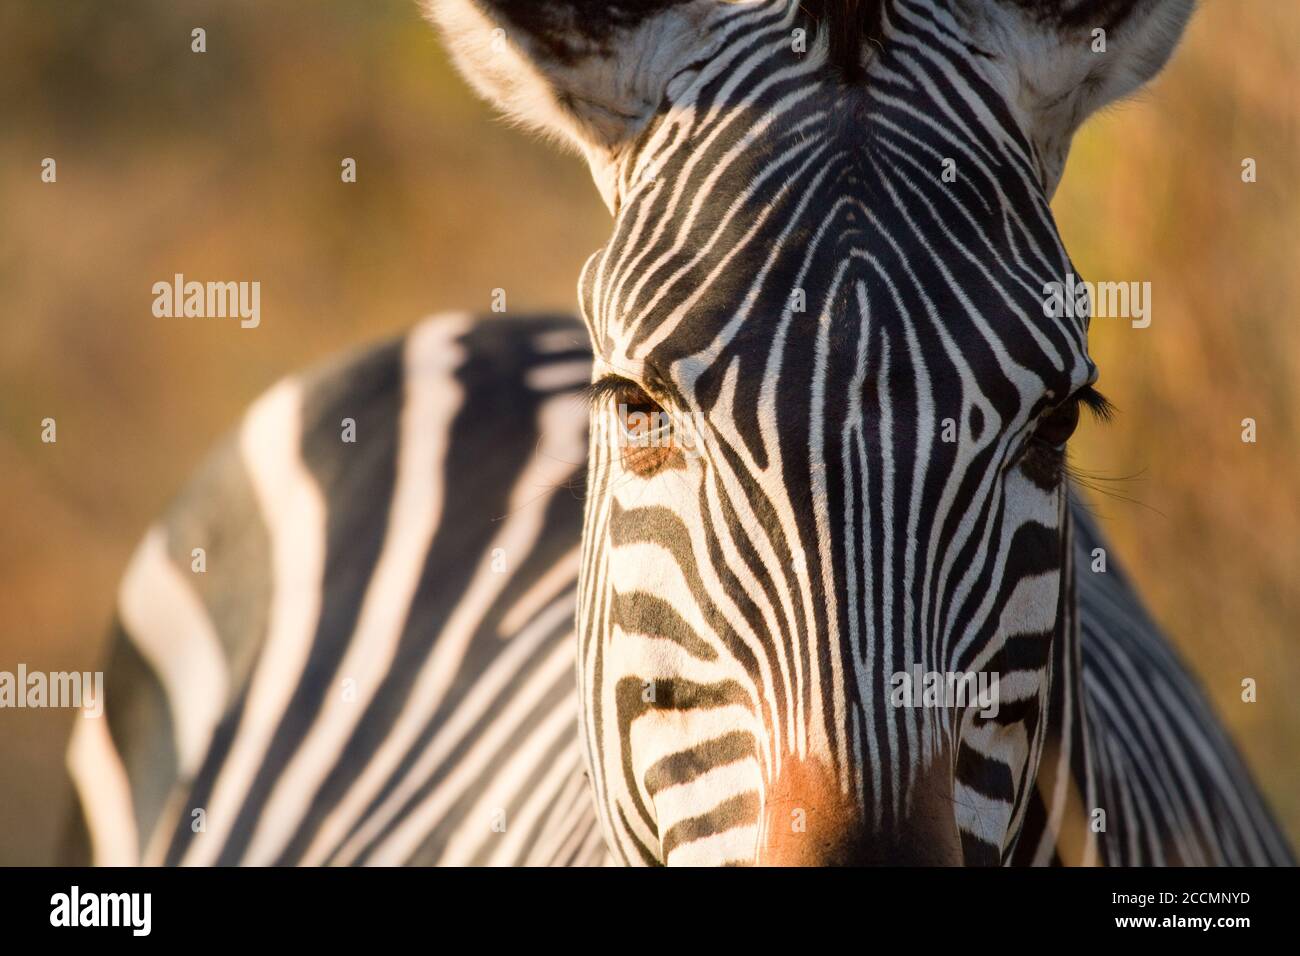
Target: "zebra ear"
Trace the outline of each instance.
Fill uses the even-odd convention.
[[[706,20],[723,4],[718,0],[422,0],[426,15],[441,28],[457,66],[474,88],[514,121],[558,138],[584,153],[596,168],[640,130],[662,101],[667,84],[681,66],[701,53],[707,42]]]
[[[1176,47],[1196,0],[993,0],[988,39],[1008,65],[1014,94],[1012,104],[1042,158],[1049,196],[1058,183],[1075,129],[1093,112],[1137,90],[1160,71]]]

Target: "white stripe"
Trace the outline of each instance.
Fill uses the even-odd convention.
[[[961,831],[973,835],[992,846],[1000,848],[1009,823],[1012,809],[1011,803],[987,796],[956,781],[953,790],[952,802],[957,825]]]
[[[589,343],[585,332],[580,328],[544,331],[534,336],[532,340],[534,350],[540,354],[552,354],[560,352],[583,350],[589,348]]]
[[[190,580],[173,564],[167,552],[166,533],[162,527],[153,527],[138,547],[119,588],[119,608],[124,631],[160,680],[168,702],[180,778],[190,779],[202,759],[228,699],[228,672],[223,650],[213,625]]]
[[[571,588],[576,584],[581,548],[576,546],[567,554],[561,558],[521,595],[503,616],[498,627],[498,633],[504,638],[508,638],[525,626],[564,589]]]
[[[701,807],[716,806],[730,799],[753,793],[758,804],[762,781],[761,770],[753,757],[746,757],[738,761],[715,767],[689,781],[666,788],[658,792],[653,799],[659,832],[664,835],[676,824],[700,815]]]
[[[272,591],[267,637],[250,682],[246,703],[230,750],[205,809],[207,830],[193,840],[181,862],[186,865],[210,865],[215,861],[245,799],[251,783],[264,760],[267,746],[299,681],[310,652],[321,604],[321,585],[325,556],[325,505],[320,490],[300,457],[301,411],[301,385],[291,379],[276,386],[253,405],[240,432],[240,450],[270,539]]]
[[[757,850],[758,832],[756,824],[735,828],[674,847],[666,864],[673,866],[716,866],[729,862],[753,863]]]
[[[94,866],[135,866],[139,860],[139,842],[129,782],[125,768],[110,736],[106,719],[81,715],[76,721],[68,750],[67,765],[75,785],[91,839]]]
[[[702,745],[735,732],[749,732],[756,744],[764,738],[764,731],[752,709],[745,704],[729,704],[723,706],[685,710],[649,708],[633,720],[628,730],[630,737],[629,747],[634,758],[634,773],[639,789],[643,787],[644,777],[651,767],[663,760],[696,746]],[[642,789],[643,799],[651,803],[651,796]]]
[[[537,366],[529,370],[525,376],[525,383],[529,389],[539,392],[548,392],[573,388],[590,383],[592,362],[588,360],[575,360],[568,362],[554,362]]]

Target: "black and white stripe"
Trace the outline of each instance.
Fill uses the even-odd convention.
[[[315,372],[284,381],[259,400],[140,546],[123,581],[108,673],[106,720],[81,722],[69,756],[98,862],[228,864],[593,862],[601,858],[575,734],[571,638],[586,419],[575,390],[588,379],[589,355],[571,323],[558,319],[476,321],[459,314],[429,319],[401,339]],[[193,548],[206,549],[207,572],[191,572]],[[356,421],[356,443],[340,441],[344,418]],[[195,809],[203,810],[205,832],[192,832]]]

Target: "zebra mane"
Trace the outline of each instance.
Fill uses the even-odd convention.
[[[829,40],[829,61],[846,84],[858,84],[866,77],[863,64],[863,45],[870,41],[879,42],[881,38],[885,0],[800,0],[800,8],[807,21],[816,27],[818,32],[825,30]]]

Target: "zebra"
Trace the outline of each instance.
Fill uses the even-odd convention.
[[[1287,862],[1289,851],[1224,737],[1196,723],[1197,705],[1160,644],[1107,636],[1149,628],[1113,616],[1073,557],[1072,541],[1094,535],[1071,507],[1065,448],[1083,413],[1109,414],[1087,346],[1087,309],[1054,309],[1045,292],[1075,273],[1049,211],[1075,129],[1091,113],[1144,84],[1166,63],[1190,14],[1192,0],[424,0],[464,76],[511,120],[549,135],[583,155],[613,219],[609,241],[586,260],[578,298],[593,350],[592,415],[576,619],[580,722],[598,815],[609,849],[622,864],[1027,863],[1067,856],[1079,862]],[[903,705],[910,675],[999,678],[999,707]],[[1093,593],[1103,613],[1080,624],[1077,601]]]
[[[1112,559],[1105,575],[1085,570],[1103,539],[1064,475],[1063,449],[1083,406],[1104,412],[1081,321],[1039,318],[1042,282],[1070,268],[1047,209],[1073,129],[1086,113],[1156,72],[1188,13],[1184,3],[1106,5],[1117,64],[1053,90],[1068,46],[1056,31],[1081,27],[1050,4],[891,4],[451,2],[429,5],[469,80],[515,118],[567,140],[586,156],[615,221],[612,240],[589,260],[579,283],[582,322],[457,318],[426,323],[401,341],[271,391],[143,543],[123,583],[103,725],[81,731],[69,751],[95,861],[183,863],[1290,863],[1290,853],[1230,741]],[[999,710],[894,708],[888,681],[911,668],[998,672]],[[943,187],[916,164],[948,149],[963,174]],[[187,577],[192,548],[206,544],[213,568]],[[578,437],[559,455],[536,446],[555,431]],[[953,448],[935,439],[945,416],[961,427]],[[337,437],[343,417],[359,426],[355,450]],[[532,510],[527,533],[506,536],[511,520]],[[591,411],[572,411],[579,382]]]
[[[572,661],[574,603],[587,411],[579,393],[591,370],[585,334],[568,316],[480,317],[454,312],[432,316],[402,336],[283,380],[256,401],[139,544],[121,583],[107,664],[104,718],[78,720],[67,758],[79,803],[63,855],[67,863],[106,865],[597,864],[606,857],[582,765]]]
[[[444,312],[400,337],[279,383],[254,405],[142,540],[124,578],[109,656],[104,720],[78,721],[68,760],[80,801],[64,860],[71,863],[350,863],[596,865],[609,863],[579,749],[573,625],[587,408],[578,395],[592,365],[582,322],[562,315],[510,318]],[[1112,557],[1107,575],[1080,574],[1081,635],[1059,666],[1073,674],[1069,692],[1086,698],[1084,712],[1124,745],[1108,751],[1104,805],[1136,808],[1113,822],[1091,850],[1093,862],[1205,862],[1193,852],[1162,860],[1168,802],[1159,790],[1130,790],[1133,781],[1178,779],[1178,748],[1147,749],[1143,741],[1200,727],[1216,757],[1197,768],[1250,779],[1200,691],[1171,651]],[[270,730],[292,735],[294,751],[323,746],[331,774],[314,782],[282,758],[274,788],[251,787],[234,812],[255,819],[254,838],[229,826],[221,846],[193,847],[215,830],[194,831],[195,809],[205,817],[236,732],[270,738]],[[1076,780],[1086,772],[1066,752],[1040,768],[1035,812],[1054,836],[1021,862],[1084,862]],[[298,664],[278,719],[258,726],[248,719],[255,668],[287,669],[269,655],[271,606],[298,604],[310,625],[290,631]],[[316,502],[315,530],[281,525],[265,497],[271,456],[297,453],[301,462],[288,495]],[[326,543],[314,580],[297,589],[274,569],[272,541],[277,538],[303,556],[302,536]],[[1126,713],[1112,704],[1159,680],[1172,688],[1173,706]],[[1074,564],[1086,564],[1102,541],[1085,506],[1075,501]],[[497,555],[499,520],[528,513],[534,530]],[[381,751],[407,713],[420,724],[420,735],[404,734],[402,760],[383,762]],[[365,704],[343,697],[347,680],[372,701],[347,740],[338,720]],[[417,699],[415,671],[442,678],[442,702]],[[381,596],[395,600],[383,622],[363,628],[361,612]],[[370,763],[389,769],[381,790],[403,801],[376,799]],[[474,520],[466,521],[445,504],[458,497],[475,501]],[[397,594],[391,575],[403,567],[420,575]],[[367,678],[345,659],[387,661]],[[1063,695],[1053,725],[1078,717]],[[355,444],[339,440],[346,417],[358,426]],[[318,699],[310,720],[289,712],[309,709],[308,695]],[[205,569],[194,572],[194,549],[202,549]],[[285,815],[281,793],[298,799]],[[413,555],[410,529],[423,528]],[[454,652],[434,661],[443,640]],[[281,497],[284,512],[306,510]],[[478,588],[463,585],[472,567]]]

